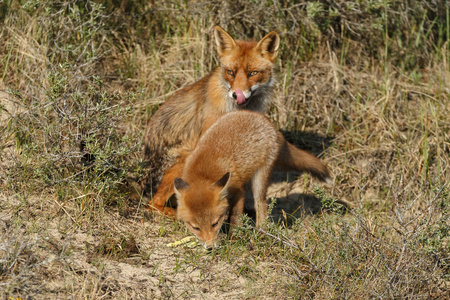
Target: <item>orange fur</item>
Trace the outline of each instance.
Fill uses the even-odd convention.
[[[246,111],[239,111],[229,113],[220,118],[201,138],[192,154],[187,157],[181,178],[176,178],[174,185],[178,201],[177,212],[177,217],[185,222],[187,226],[208,249],[215,245],[217,234],[223,222],[229,218],[231,226],[237,225],[244,208],[244,185],[250,181],[255,201],[257,227],[261,224],[267,214],[266,193],[268,183],[274,163],[284,140],[282,136],[278,131],[264,115],[258,113]]]
[[[174,189],[177,196],[178,204],[176,212],[177,218],[183,220],[190,231],[196,235],[207,249],[215,246],[219,230],[225,220],[229,220],[231,226],[230,233],[239,221],[244,209],[245,184],[250,182],[254,198],[256,214],[256,225],[260,226],[267,215],[267,202],[266,193],[271,173],[275,163],[282,150],[292,164],[285,167],[303,170],[311,168],[324,179],[328,179],[328,170],[316,157],[288,143],[281,134],[264,115],[255,112],[245,111],[236,111],[224,115],[205,132],[198,142],[193,152],[186,158],[180,178],[174,178]]]
[[[279,37],[275,32],[271,32],[258,43],[251,41],[236,41],[217,25],[214,31],[217,47],[221,60],[221,66],[217,67],[209,74],[195,83],[180,90],[162,105],[151,119],[146,132],[144,142],[145,148],[144,157],[149,166],[149,173],[142,183],[145,195],[149,196],[156,185],[160,180],[162,173],[180,154],[178,149],[191,150],[200,136],[226,112],[245,109],[264,113],[276,80],[272,75],[273,62],[278,53]],[[166,180],[163,178],[156,194],[149,204],[149,208],[159,210],[163,207],[167,199],[174,190],[169,186],[165,186],[168,182],[172,183],[171,177]],[[248,96],[244,104],[238,104],[233,95],[236,89],[239,89]],[[179,170],[178,161],[165,173],[170,176]],[[236,79],[230,77],[227,72],[231,68],[236,74]],[[250,76],[251,71],[259,73]]]
[[[264,113],[276,80],[272,76],[273,63],[278,54],[279,38],[275,32],[271,32],[258,42],[252,41],[236,41],[220,27],[216,26],[214,32],[217,48],[221,61],[221,66],[216,68],[208,75],[193,84],[178,91],[165,103],[158,110],[150,121],[145,137],[145,159],[150,165],[151,169],[148,176],[142,181],[145,194],[149,195],[168,163],[173,165],[166,172],[156,193],[150,202],[148,208],[160,211],[169,216],[174,217],[176,210],[165,207],[166,201],[174,194],[173,183],[174,178],[181,176],[185,158],[192,152],[200,137],[223,115],[232,111],[248,110]],[[305,171],[309,172],[321,180],[327,180],[329,176],[327,168],[314,156],[293,146],[283,139],[280,153],[275,164],[285,170]],[[238,103],[236,91],[245,97],[244,103]],[[238,128],[241,124],[229,124]]]

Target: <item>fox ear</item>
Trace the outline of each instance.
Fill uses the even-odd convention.
[[[230,178],[230,172],[228,172],[214,184],[219,187],[223,187],[222,188],[226,186]]]
[[[220,194],[222,199],[226,198],[228,194],[228,184],[230,180],[230,172],[228,172],[214,184],[221,189]]]
[[[174,179],[174,190],[178,198],[180,195],[180,191],[182,191],[186,189],[190,188],[189,184],[180,178],[178,178],[178,177]]]
[[[223,29],[219,26],[215,26],[214,31],[215,41],[217,46],[217,50],[220,56],[226,55],[229,52],[236,46],[236,44],[233,38]]]
[[[279,35],[275,32],[273,31],[269,33],[259,41],[257,45],[257,49],[260,51],[263,56],[268,55],[270,60],[273,62],[274,61],[278,54],[278,50],[280,42],[280,40]]]
[[[189,184],[180,178],[178,178],[178,177],[174,179],[174,191],[176,196],[177,206],[180,207],[182,206],[181,199],[182,197],[180,191],[182,191],[190,188]]]

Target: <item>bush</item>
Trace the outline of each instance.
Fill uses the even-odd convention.
[[[50,86],[45,92],[45,98],[39,99],[23,96],[18,90],[14,94],[27,109],[10,119],[8,130],[13,133],[22,154],[9,171],[9,186],[18,191],[28,187],[34,192],[47,189],[64,191],[64,198],[77,190],[97,194],[107,201],[120,199],[123,195],[117,192],[119,186],[128,175],[133,174],[133,162],[129,159],[139,152],[141,139],[138,135],[125,133],[122,124],[133,112],[136,95],[131,93],[123,95],[108,93],[102,81],[97,77],[92,77],[85,89],[73,89],[69,81],[71,66],[67,63],[60,66],[58,71],[49,75]]]

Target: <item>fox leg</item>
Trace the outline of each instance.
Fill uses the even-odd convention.
[[[236,225],[240,225],[241,223],[240,219],[243,214],[244,210],[245,198],[245,193],[243,188],[233,194],[233,201],[230,214],[230,221],[229,238],[232,239],[233,233],[233,231]]]
[[[256,226],[259,228],[267,216],[267,188],[270,177],[271,172],[273,163],[271,165],[266,165],[262,168],[256,171],[252,178],[251,182],[251,186],[253,194],[256,214]]]
[[[275,167],[284,171],[294,171],[307,172],[311,174],[318,179],[322,181],[331,181],[330,177],[329,172],[327,168],[322,162],[322,161],[313,155],[306,151],[299,149],[295,146],[285,140],[281,133],[279,133],[279,138],[281,141],[281,146],[279,154],[277,159],[275,163]]]
[[[181,176],[184,166],[184,160],[180,160],[175,163],[172,167],[167,170],[163,177],[160,185],[158,188],[157,192],[149,202],[147,207],[148,209],[162,212],[165,215],[174,218],[176,217],[176,209],[170,207],[166,207],[165,205],[167,201],[174,193],[174,179]]]

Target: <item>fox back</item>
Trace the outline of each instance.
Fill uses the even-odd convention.
[[[226,114],[207,131],[201,138],[192,154],[187,158],[183,177],[188,179],[191,177],[211,178],[220,177],[229,171],[232,175],[231,177],[232,181],[240,184],[251,179],[254,172],[262,166],[267,164],[267,160],[275,160],[279,147],[279,135],[277,130],[265,116],[261,114],[245,111],[239,111]]]

